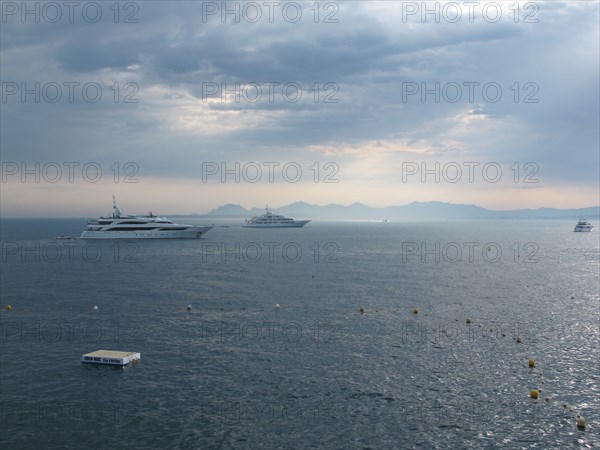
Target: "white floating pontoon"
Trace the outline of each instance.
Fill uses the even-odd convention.
[[[107,350],[98,350],[96,351],[82,355],[81,361],[84,363],[103,364],[124,366],[131,362],[135,362],[141,359],[140,353],[132,352],[115,351]]]

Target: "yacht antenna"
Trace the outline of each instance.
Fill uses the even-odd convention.
[[[125,215],[124,213],[119,206],[114,195],[112,196],[113,200],[113,217],[120,217]]]

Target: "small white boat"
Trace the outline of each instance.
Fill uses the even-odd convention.
[[[576,225],[574,229],[574,232],[591,232],[593,228],[593,225],[588,221],[584,219],[580,219]]]

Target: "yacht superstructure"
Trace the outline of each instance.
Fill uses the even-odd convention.
[[[591,232],[593,228],[593,225],[588,221],[584,219],[580,219],[576,225],[574,229],[575,232]]]

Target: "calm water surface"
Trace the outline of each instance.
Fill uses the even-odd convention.
[[[1,339],[0,367],[2,448],[249,448],[600,448],[600,389],[599,244],[598,223],[592,233],[572,233],[572,221],[312,222],[301,230],[242,229],[239,221],[222,220],[201,240],[103,242],[53,239],[58,235],[78,236],[84,224],[79,220],[2,220],[1,304],[13,307],[0,313]],[[121,368],[80,364],[80,355],[100,349],[139,351],[141,363]],[[588,428],[579,431],[574,422],[577,411],[587,419]],[[532,388],[542,389],[539,400],[528,397]],[[528,369],[528,358],[536,358],[536,368]],[[201,219],[186,219],[181,222],[205,224]]]

